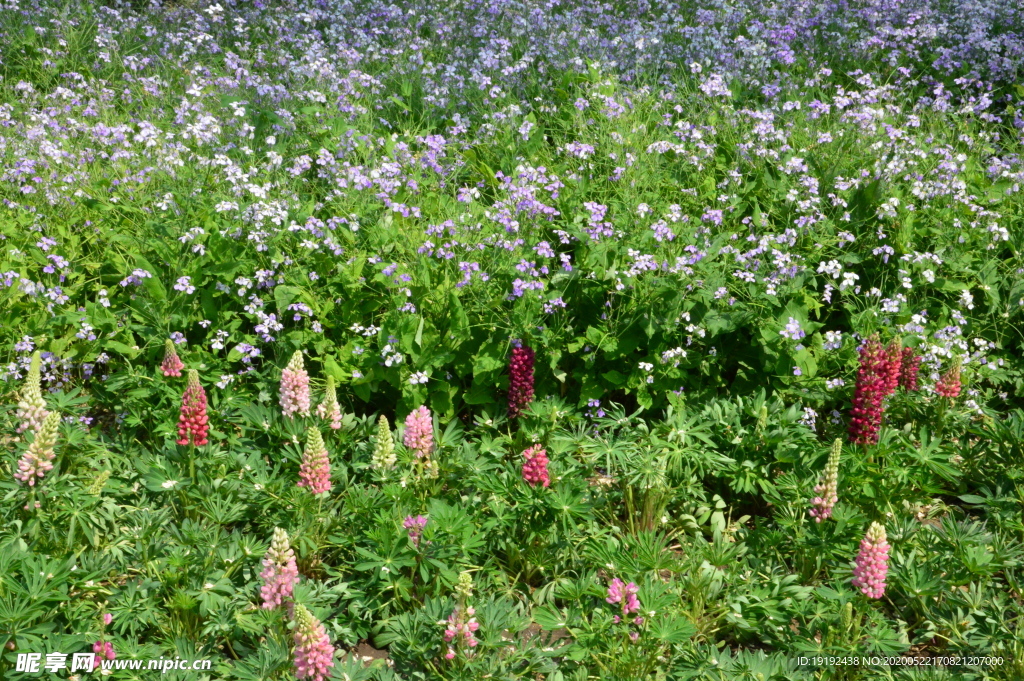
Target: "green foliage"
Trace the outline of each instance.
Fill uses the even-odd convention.
[[[44,15],[0,7],[0,350],[4,358],[0,444],[0,678],[16,680],[19,653],[90,652],[97,641],[111,641],[119,657],[210,659],[212,669],[168,678],[278,681],[293,677],[294,633],[287,608],[262,609],[263,564],[275,527],[287,530],[300,578],[292,596],[322,622],[336,652],[330,678],[356,681],[934,679],[1017,681],[1023,677],[1024,441],[1024,240],[1016,106],[1001,100],[993,115],[965,81],[947,109],[917,100],[920,82],[878,86],[858,72],[823,75],[801,54],[792,69],[810,80],[773,98],[739,79],[717,100],[699,89],[705,77],[664,66],[671,89],[628,85],[595,62],[531,77],[516,93],[467,94],[471,117],[442,109],[424,80],[355,60],[343,69],[306,47],[305,36],[276,41],[268,19],[228,26],[184,3],[131,2],[74,15],[61,6]],[[879,443],[843,449],[836,508],[824,523],[807,515],[833,439],[845,438],[861,340],[876,331],[921,355],[920,387],[888,395]],[[20,383],[33,350],[42,352],[45,406],[62,417],[53,469],[29,486],[14,477],[36,436],[21,432]],[[168,337],[207,391],[210,445],[176,445],[183,380],[159,369]],[[890,547],[885,597],[871,600],[850,584],[859,545],[872,521],[885,525]],[[838,667],[798,659],[864,655],[924,658],[993,656],[1002,661],[926,671],[902,665]],[[510,348],[520,340],[536,350],[533,403],[517,418],[507,417]],[[286,418],[279,407],[281,372],[298,349],[310,374],[312,416]],[[297,485],[308,431],[321,430],[330,460],[331,492],[316,497]],[[433,451],[423,458],[405,444],[407,415],[422,405],[431,410]],[[523,452],[535,444],[546,450],[550,486],[523,479]],[[946,399],[933,388],[952,360],[963,362],[963,392]],[[330,377],[344,414],[337,429],[315,412]],[[445,633],[463,607],[474,608],[476,646]],[[302,68],[278,72],[286,97],[258,75],[293,51]],[[640,610],[626,614],[608,591],[614,579],[635,587]],[[308,35],[333,35],[313,12],[300,18]],[[212,33],[192,42],[177,34],[201,20]],[[343,85],[321,86],[328,70],[350,71]],[[473,597],[457,593],[466,574],[472,575]],[[444,64],[430,49],[410,59]],[[234,47],[208,47],[213,33]],[[113,679],[149,678],[123,669]],[[162,58],[140,61],[142,45]]]

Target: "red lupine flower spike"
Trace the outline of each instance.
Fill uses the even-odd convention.
[[[202,446],[207,444],[208,427],[207,400],[206,394],[199,381],[197,370],[190,370],[188,374],[188,382],[182,397],[182,402],[179,419],[177,444],[182,445],[192,444],[196,446]]]

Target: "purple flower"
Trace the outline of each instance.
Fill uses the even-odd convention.
[[[408,534],[410,541],[414,547],[418,547],[423,528],[425,527],[428,521],[428,517],[421,515],[415,516],[407,516],[403,522],[403,527],[408,530]]]
[[[804,338],[807,334],[801,329],[799,320],[792,317],[790,317],[786,326],[780,333],[784,338],[788,338],[792,340],[798,340]]]
[[[185,292],[186,294],[190,294],[194,293],[196,289],[191,283],[191,278],[188,276],[179,277],[173,287],[175,290]]]

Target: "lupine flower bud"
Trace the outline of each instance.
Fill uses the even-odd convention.
[[[422,515],[408,516],[404,519],[403,527],[408,530],[408,535],[410,540],[414,547],[418,547],[423,528],[427,525],[428,518]]]
[[[341,429],[342,423],[342,414],[340,406],[337,399],[335,380],[333,376],[328,376],[324,399],[317,408],[317,414],[322,419],[330,419],[330,427],[335,430]]]
[[[814,490],[817,495],[812,501],[814,508],[810,509],[810,514],[818,524],[823,520],[831,517],[833,508],[838,499],[837,492],[837,481],[839,462],[842,446],[842,439],[836,439],[833,444],[825,470]]]
[[[884,376],[885,383],[884,390],[886,396],[893,394],[900,383],[902,359],[902,341],[898,338],[894,338],[886,348],[884,357],[880,367]]]
[[[111,470],[105,469],[100,472],[86,490],[87,493],[93,495],[100,495],[107,481],[111,475]]]
[[[471,571],[465,570],[460,573],[454,591],[462,603],[472,597],[474,588]]]
[[[374,469],[381,470],[387,470],[394,466],[396,459],[394,451],[394,443],[389,423],[386,417],[382,414],[379,418],[377,436],[371,464]]]
[[[550,486],[550,479],[547,467],[549,461],[547,457],[546,452],[539,444],[535,444],[523,452],[525,459],[523,464],[522,475],[524,480],[533,486],[539,484],[546,488]]]
[[[297,350],[293,355],[289,363],[283,371],[280,386],[280,404],[284,415],[290,419],[296,414],[305,417],[310,416],[310,398],[309,377],[304,368],[302,350]]]
[[[508,396],[508,414],[510,418],[517,418],[525,407],[532,401],[534,386],[534,368],[535,352],[526,344],[521,344],[512,350],[509,367],[510,375],[510,384]]]
[[[308,678],[314,681],[324,681],[327,677],[328,671],[334,664],[333,659],[334,649],[322,624],[309,611],[305,606],[298,604],[295,608],[295,625],[294,640],[295,644],[294,659],[296,678],[302,680]]]
[[[286,531],[280,528],[275,528],[271,544],[262,562],[264,569],[260,575],[263,585],[261,589],[261,596],[263,600],[262,609],[273,609],[291,601],[294,586],[299,582],[299,576],[294,551],[291,549]]]
[[[331,487],[329,454],[324,443],[319,429],[314,427],[309,429],[307,437],[307,442],[300,468],[298,486],[307,487],[311,493],[318,494],[329,491]]]
[[[446,622],[439,622],[447,625],[444,635],[445,640],[457,646],[466,646],[472,648],[478,645],[474,635],[480,626],[475,619],[475,610],[467,605],[473,593],[473,585],[472,574],[468,571],[461,571],[454,590],[458,603]],[[454,658],[457,650],[451,644],[445,657],[450,660]]]
[[[888,373],[888,358],[884,349],[876,336],[871,336],[860,348],[860,363],[851,413],[851,419],[849,430],[850,441],[855,444],[873,444],[877,442],[884,409],[883,403],[886,387],[886,377]]]
[[[102,619],[105,626],[111,624],[112,620],[112,614],[110,613],[104,613]]]
[[[869,597],[877,599],[883,596],[885,589],[885,582],[888,566],[888,554],[889,546],[886,540],[885,528],[877,522],[873,522],[870,527],[860,545],[860,550],[853,573],[852,584]]]
[[[16,416],[21,422],[17,429],[17,433],[21,434],[27,430],[38,430],[49,413],[46,409],[46,405],[41,393],[40,376],[40,354],[37,350],[32,356],[30,365],[17,407],[17,412]]]
[[[19,462],[19,469],[14,474],[15,478],[31,487],[48,472],[53,469],[54,449],[58,435],[60,416],[58,412],[50,412],[36,432],[34,439],[25,452]]]
[[[180,409],[177,445],[187,445],[191,443],[196,446],[202,446],[207,444],[208,427],[207,400],[206,393],[199,381],[197,370],[190,370],[188,374],[188,381],[182,397],[182,405]]]
[[[617,615],[613,618],[616,623],[620,622],[622,618],[626,617],[631,613],[639,611],[640,607],[640,603],[636,594],[638,593],[638,586],[633,582],[626,584],[619,578],[614,578],[609,585],[606,600],[610,604],[621,603],[622,611],[622,616]]]
[[[415,453],[417,458],[428,458],[433,450],[433,429],[431,413],[426,406],[420,406],[409,414],[405,422],[405,431],[403,441],[404,445]]]
[[[904,348],[902,352],[901,363],[900,384],[906,391],[911,392],[918,390],[918,374],[922,358],[913,348]]]
[[[165,353],[161,368],[165,377],[180,377],[184,365],[176,351],[174,342],[169,339],[165,341]]]
[[[941,396],[951,398],[956,398],[960,393],[962,385],[960,373],[961,371],[961,363],[958,357],[952,366],[942,375],[940,379],[935,385],[935,392]]]

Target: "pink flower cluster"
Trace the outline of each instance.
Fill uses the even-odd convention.
[[[208,427],[207,398],[204,390],[199,381],[197,370],[189,370],[187,385],[183,394],[179,417],[177,445],[187,445],[191,443],[196,446],[202,446],[207,444]]]
[[[407,516],[403,522],[403,527],[408,530],[408,535],[413,546],[418,547],[422,532],[428,521],[428,517],[421,515],[415,516]]]
[[[111,642],[99,640],[93,644],[93,650],[95,654],[93,669],[98,669],[102,660],[114,660],[116,655]]]
[[[538,444],[532,446],[523,452],[525,459],[523,464],[522,475],[524,480],[533,486],[539,484],[546,488],[550,486],[550,479],[547,467],[549,461],[545,450]]]
[[[951,368],[946,371],[935,385],[935,392],[941,396],[949,398],[956,398],[960,393],[962,385],[960,373],[961,367],[958,359]]]
[[[640,607],[640,603],[637,595],[638,591],[638,587],[633,581],[627,584],[618,578],[614,578],[609,585],[606,600],[609,604],[621,603],[622,612],[622,616],[617,615],[613,618],[615,623],[620,622],[622,618],[626,618],[632,613],[639,611]],[[643,620],[641,617],[636,617],[635,624],[642,624]]]
[[[406,417],[403,441],[404,445],[415,453],[417,458],[429,458],[433,448],[433,428],[431,412],[426,406],[420,406]]]
[[[280,405],[285,416],[290,419],[294,418],[295,413],[306,418],[310,415],[310,396],[309,377],[304,368],[302,350],[297,350],[293,355],[289,363],[282,372],[280,387]]]
[[[333,665],[334,648],[321,622],[314,617],[305,606],[300,604],[295,607],[294,660],[296,678],[301,680],[308,678],[314,681],[324,681]]]
[[[903,348],[901,359],[900,386],[909,392],[917,391],[919,387],[918,382],[918,375],[922,357],[912,348]]]
[[[93,644],[94,660],[93,668],[98,669],[102,660],[113,660],[117,658],[111,642],[102,640],[102,638]],[[112,615],[109,613],[104,613],[102,617],[103,629],[112,622]]]
[[[451,643],[458,637],[464,645],[472,648],[478,645],[475,634],[479,627],[474,616],[476,612],[471,606],[463,610],[461,606],[456,606],[448,619],[447,627],[444,633],[445,642]],[[456,650],[450,646],[446,655],[446,659],[454,659]]]
[[[888,566],[888,554],[889,546],[886,540],[886,533],[884,527],[873,521],[860,545],[860,550],[853,573],[854,577],[852,581],[853,586],[858,588],[868,597],[877,599],[883,596],[885,589],[885,582]]]
[[[161,365],[161,369],[165,377],[180,377],[184,365],[176,351],[174,342],[168,338],[165,343],[165,352],[163,361]]]
[[[860,348],[860,366],[858,372],[849,428],[850,441],[855,444],[873,444],[877,442],[884,409],[883,401],[886,395],[890,376],[890,358],[876,336],[871,336]]]
[[[329,454],[318,428],[309,428],[306,446],[300,467],[298,486],[307,487],[312,494],[320,494],[331,490]]]
[[[528,346],[520,344],[512,349],[509,368],[510,372],[510,385],[508,397],[508,414],[510,418],[517,418],[525,407],[530,403],[533,397],[534,385],[534,370],[535,352]]]
[[[262,562],[264,569],[260,575],[263,585],[261,589],[261,596],[263,600],[262,609],[274,609],[285,603],[290,604],[294,586],[300,581],[294,553],[290,546],[287,532],[280,528],[275,528],[271,544]]]
[[[59,412],[49,412],[41,425],[36,431],[34,439],[25,452],[19,462],[18,471],[14,472],[14,477],[21,482],[33,487],[39,479],[43,478],[54,466],[55,448],[60,420]]]

